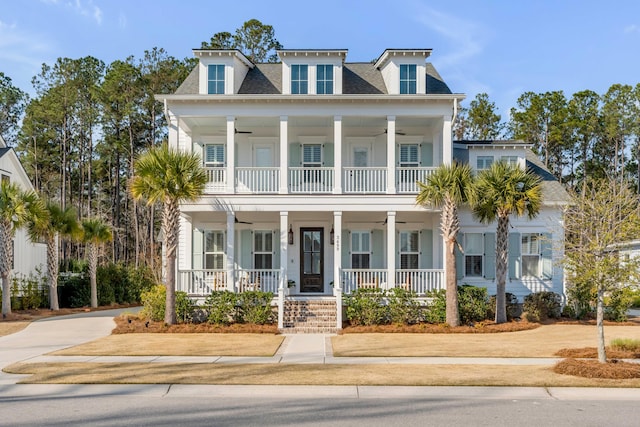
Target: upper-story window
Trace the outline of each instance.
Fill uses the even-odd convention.
[[[308,66],[306,65],[295,64],[291,66],[291,94],[308,94]]]
[[[400,64],[400,94],[417,94],[417,65],[413,64]]]
[[[501,156],[501,161],[506,163],[512,166],[517,166],[518,164],[518,156]]]
[[[213,65],[208,65],[208,94],[225,94],[225,66],[212,64]]]
[[[415,167],[419,166],[419,144],[401,144],[399,150],[399,167]]]
[[[206,167],[223,167],[225,163],[225,148],[224,144],[209,144],[205,146],[205,155],[204,161]]]
[[[491,166],[494,160],[493,156],[478,156],[477,158],[476,165],[476,169],[479,170],[489,169]]]
[[[334,79],[333,74],[333,65],[317,65],[317,94],[333,94],[333,83]]]

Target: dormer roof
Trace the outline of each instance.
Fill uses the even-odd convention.
[[[424,60],[430,56],[432,49],[386,49],[382,54],[377,60],[374,65],[374,67],[379,69],[385,65],[391,58],[398,57],[420,57]]]

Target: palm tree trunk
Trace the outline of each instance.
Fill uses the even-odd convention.
[[[180,213],[177,201],[166,201],[163,207],[162,222],[163,231],[165,238],[166,262],[165,266],[166,276],[166,295],[165,318],[165,323],[171,325],[176,323],[175,291],[176,283],[176,272],[175,268],[178,236],[179,228],[179,217]]]
[[[509,218],[508,214],[503,214],[499,213],[498,217],[496,239],[496,306],[495,323],[504,323],[507,321],[506,310],[506,283],[507,261],[507,255]]]
[[[606,363],[606,357],[605,342],[603,321],[604,319],[604,287],[601,285],[599,285],[597,291],[597,307],[596,312],[597,316],[596,321],[597,326],[598,344],[597,353],[598,351],[598,361],[601,363]]]
[[[50,309],[55,311],[59,309],[59,304],[57,290],[58,270],[59,266],[58,253],[58,242],[59,236],[57,232],[56,234],[47,240],[47,254],[48,270],[49,292]]]
[[[98,249],[97,245],[93,243],[89,243],[88,247],[89,269],[90,278],[91,298],[91,308],[98,308],[97,287],[97,249]]]
[[[4,224],[0,224],[0,276],[2,280],[2,314],[4,318],[11,313],[11,273],[13,261],[12,256],[12,242],[13,240],[10,231],[10,225]]]
[[[446,323],[452,327],[459,326],[460,322],[458,304],[455,251],[456,236],[459,229],[459,222],[456,205],[452,200],[448,199],[444,202],[441,220],[441,227],[445,241],[446,248],[445,257],[446,303]]]

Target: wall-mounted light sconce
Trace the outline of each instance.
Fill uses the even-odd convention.
[[[289,245],[293,245],[294,243],[294,235],[291,224],[288,233],[288,243]]]
[[[330,244],[333,245],[334,245],[334,240],[335,234],[333,226],[330,231]]]

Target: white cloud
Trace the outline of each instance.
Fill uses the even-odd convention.
[[[628,26],[624,28],[624,33],[628,34],[633,33],[640,33],[640,26],[639,26],[635,24],[631,24],[633,25],[628,25]]]
[[[96,21],[97,25],[101,25],[102,21],[103,13],[101,9],[94,4],[93,0],[71,0],[64,3],[64,6],[72,10],[76,13],[82,16],[90,18]],[[39,0],[46,4],[57,5],[61,5],[60,0]]]
[[[119,16],[118,21],[119,26],[121,29],[125,29],[127,26],[127,17],[122,12]]]

